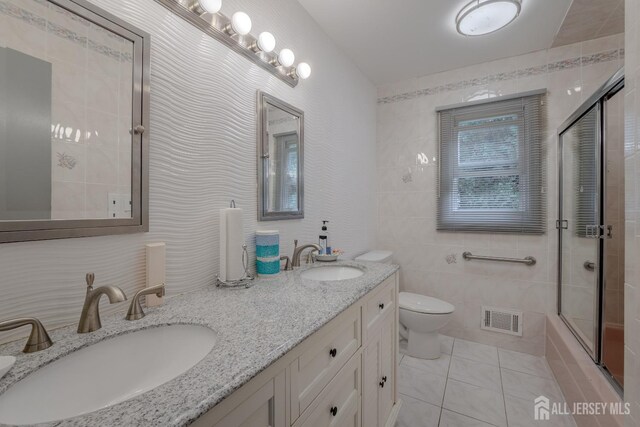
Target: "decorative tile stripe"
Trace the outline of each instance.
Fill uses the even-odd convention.
[[[128,62],[133,62],[133,54],[128,52],[122,53],[118,50],[98,43],[69,29],[48,20],[8,2],[0,0],[0,13],[13,18],[18,19],[29,25],[36,27],[40,30],[64,39],[90,49],[117,61]],[[53,10],[66,15],[75,21],[83,25],[88,26],[90,22],[83,18],[43,0],[32,0],[44,5],[49,4]],[[124,42],[125,39],[98,26],[92,26],[99,32],[107,33],[111,38]]]
[[[103,45],[97,43],[92,40],[89,40],[89,49],[103,55],[107,56],[116,61],[119,61],[121,56],[121,51],[113,49],[107,46]]]
[[[51,34],[77,44],[85,48],[87,44],[87,37],[79,35],[73,31],[66,28],[50,21],[48,21],[47,27],[47,31]]]
[[[494,74],[484,77],[460,81],[437,86],[385,97],[378,98],[377,104],[385,104],[398,102],[436,94],[485,85],[493,82],[513,80],[514,79],[541,75],[546,73],[577,68],[583,66],[607,62],[623,58],[624,56],[624,49],[616,49],[612,50],[585,56],[567,59],[543,65],[529,67],[513,71]]]
[[[43,31],[46,31],[47,22],[46,19],[40,17],[30,12],[16,6],[10,3],[0,1],[0,13],[8,16],[14,18],[19,19],[28,24],[34,26]]]

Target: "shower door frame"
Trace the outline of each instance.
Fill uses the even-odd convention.
[[[587,114],[595,107],[597,116],[596,120],[597,132],[596,150],[598,201],[598,225],[606,228],[606,173],[607,155],[606,116],[607,100],[619,93],[624,87],[624,68],[621,68],[571,115],[558,129],[558,218],[556,225],[558,232],[557,313],[587,353],[594,361],[617,392],[622,396],[624,390],[604,365],[602,359],[603,351],[604,311],[606,281],[604,255],[604,244],[606,237],[603,227],[597,241],[597,286],[594,304],[594,334],[593,351],[589,347],[562,312],[563,243],[562,239],[563,229],[561,225],[565,219],[563,217],[563,134]]]

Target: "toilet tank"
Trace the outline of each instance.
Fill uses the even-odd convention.
[[[376,262],[390,264],[391,262],[393,253],[391,251],[379,250],[375,250],[368,252],[359,256],[355,258],[355,261],[359,261]]]

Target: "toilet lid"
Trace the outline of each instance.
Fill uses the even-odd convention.
[[[446,314],[451,313],[456,309],[453,305],[447,302],[431,297],[414,293],[400,292],[399,295],[399,307],[414,312],[432,314]]]

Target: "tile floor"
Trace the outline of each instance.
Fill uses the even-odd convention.
[[[401,355],[398,378],[400,397],[404,401],[395,427],[524,427],[531,426],[576,427],[572,416],[551,415],[550,421],[535,421],[533,417],[533,400],[543,394],[553,401],[563,402],[564,398],[544,358],[500,349],[496,347],[448,337],[441,336],[442,356],[436,360],[423,360]]]

